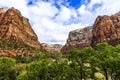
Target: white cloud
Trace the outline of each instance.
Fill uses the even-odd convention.
[[[22,12],[22,14],[26,17],[30,16],[29,15],[28,8],[26,5],[27,5],[27,0],[0,0],[0,7],[8,7],[6,8],[14,7]]]
[[[78,11],[81,16],[80,19],[81,17],[81,23],[84,24],[93,24],[95,20],[98,15],[111,15],[116,13],[120,11],[120,7],[119,6],[120,0],[116,0],[118,1],[116,2],[113,0],[108,0],[110,1],[104,0],[91,0],[89,4],[85,5],[86,4],[81,5],[81,7],[79,7]],[[99,5],[99,7],[94,6],[96,5]]]
[[[99,4],[102,3],[102,0],[91,0],[89,5],[87,6],[92,9],[95,4]]]
[[[94,13],[90,12],[92,11],[87,10],[87,6],[83,5],[81,5],[81,7],[77,10],[80,15],[80,17],[79,17],[82,24],[89,24],[89,25],[93,23],[94,20],[93,19],[95,18]]]
[[[31,0],[34,1],[34,5],[29,5],[28,7],[27,2],[28,4],[29,0],[0,0],[0,7],[6,7],[11,8],[9,7],[14,7],[19,10],[21,11],[22,15],[28,18],[32,25],[32,27],[38,36],[40,41],[40,42],[55,43],[65,43],[66,40],[68,36],[69,31],[76,29],[78,29],[84,27],[88,25],[92,25],[95,19],[98,15],[110,15],[115,13],[119,11],[120,11],[120,7],[119,6],[120,0],[115,1],[113,0],[108,0],[110,1],[104,0],[91,0],[89,4],[88,2],[88,0],[85,1],[85,4],[83,4],[77,9],[75,9],[71,7],[67,7],[61,4],[64,3],[68,6],[69,4],[65,1],[67,0],[58,0],[57,2],[59,6],[61,6],[62,7],[58,9],[54,4],[54,0],[49,0],[49,2],[44,2],[40,0]],[[98,4],[101,4],[101,6],[95,8],[95,6],[93,6]],[[86,4],[87,2],[88,4]],[[68,24],[65,24],[66,23]]]
[[[83,27],[82,26],[82,24],[78,23],[79,24],[74,24],[66,25],[59,23],[54,22],[53,20],[49,20],[48,18],[43,18],[45,19],[42,19],[40,23],[36,25],[37,24],[33,25],[33,28],[37,34],[40,40],[40,41],[44,42],[53,43],[59,43],[64,44],[68,36],[69,31]]]
[[[69,20],[71,16],[70,11],[71,10],[65,7],[63,7],[59,13],[57,17],[56,15],[56,20],[58,21],[62,21],[63,22]]]
[[[87,12],[89,11],[85,10],[86,6],[84,5],[82,5],[78,10],[79,14],[83,14]]]
[[[55,6],[51,6],[53,5],[47,2],[44,2],[40,1],[42,2],[37,2],[36,5],[32,6],[29,7],[29,9],[32,13],[32,14],[43,17],[54,17],[54,15],[58,13],[58,10]]]
[[[120,11],[120,6],[119,8],[120,2],[120,0],[114,1],[115,0],[111,0],[107,1],[105,0],[101,3],[103,3],[101,7],[96,11],[98,13],[96,14],[106,15],[110,15],[115,14],[115,13]]]

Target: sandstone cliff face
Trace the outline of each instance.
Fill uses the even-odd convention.
[[[62,47],[61,52],[66,53],[67,53],[73,48],[83,49],[84,48],[88,46],[90,46],[92,37],[92,32],[91,34],[92,28],[91,26],[87,27],[86,27],[82,29],[78,29],[70,32],[69,35],[69,36],[65,45],[65,46]]]
[[[93,46],[97,44],[98,43],[104,42],[108,42],[109,44],[114,45],[120,43],[120,13],[117,13],[117,14],[110,16],[105,15],[103,16],[98,16],[93,26],[93,28],[92,35],[93,33],[92,44],[90,45],[94,45]]]
[[[31,27],[27,18],[23,17],[19,11],[17,9],[13,8],[6,10],[2,8],[0,8],[0,38],[4,39],[3,38],[7,40],[12,39],[16,41],[19,40],[21,40],[26,44],[32,47],[35,47],[41,49],[41,46],[38,40],[38,37],[37,36]]]
[[[60,50],[62,47],[62,45],[58,44],[50,44],[42,43],[42,47],[47,51],[50,53],[60,52]]]
[[[67,53],[71,50],[69,49],[75,48],[82,49],[88,46],[95,46],[97,43],[106,42],[112,45],[115,45],[120,43],[120,12],[117,13],[111,16],[103,15],[105,16],[98,16],[95,21],[93,27],[94,28],[90,27],[84,28],[80,30],[71,31],[69,34],[69,36],[67,42],[64,47],[60,50],[64,53]]]

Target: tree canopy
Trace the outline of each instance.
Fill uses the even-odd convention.
[[[24,61],[22,58],[14,57],[7,57],[1,56],[0,59],[0,80],[86,80],[90,79],[95,80],[119,80],[120,78],[119,73],[120,75],[120,45],[113,46],[109,45],[106,43],[98,43],[94,48],[90,47],[85,48],[82,50],[78,50],[80,49],[73,48],[68,54],[56,53],[51,54],[46,52],[42,52],[38,50],[35,50],[35,55],[31,57],[24,57]]]

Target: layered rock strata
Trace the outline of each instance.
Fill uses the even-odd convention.
[[[52,53],[60,52],[60,51],[62,47],[62,45],[58,44],[50,44],[42,43],[42,46],[47,52]]]
[[[72,31],[69,34],[69,36],[65,45],[66,46],[63,46],[61,50],[63,53],[67,53],[73,48],[75,48],[82,49],[88,46],[93,46],[93,48],[96,44],[104,42],[107,42],[108,44],[115,45],[120,43],[120,12],[119,12],[115,14],[110,16],[106,15],[102,16],[98,16],[95,21],[93,25],[93,27],[87,27],[85,28]]]
[[[20,12],[16,9],[12,7],[11,9],[6,10],[2,8],[0,8],[0,38],[10,40],[8,39],[12,39],[16,41],[17,40],[21,40],[26,44],[32,47],[35,47],[40,49],[41,47],[40,43],[39,43],[37,35],[36,35],[31,26],[28,19],[22,16]]]
[[[105,15],[103,16],[98,16],[93,26],[92,35],[93,33],[92,41],[91,45],[94,46],[98,43],[105,42],[106,42],[112,45],[115,45],[120,43],[120,13],[117,13],[117,14],[110,16]]]
[[[79,29],[69,32],[69,36],[65,45],[62,47],[61,52],[66,53],[67,53],[73,48],[83,49],[84,48],[90,46],[92,37],[92,32],[91,34],[92,30],[92,27],[90,26],[88,27],[86,27],[82,29]]]

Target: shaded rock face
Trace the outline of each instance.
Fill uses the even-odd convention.
[[[62,47],[62,45],[58,44],[50,44],[42,43],[42,47],[48,52],[51,53],[60,52],[60,50]]]
[[[41,49],[41,46],[38,40],[38,38],[34,31],[33,30],[30,24],[29,23],[28,19],[22,16],[21,14],[17,9],[13,8],[6,10],[2,8],[0,8],[0,38],[4,39],[3,38],[7,40],[11,39],[15,41],[20,40],[21,40],[26,44],[32,47],[38,48]]]
[[[120,13],[117,13],[117,14],[110,16],[105,15],[103,16],[98,16],[93,26],[92,35],[93,33],[92,41],[91,45],[93,46],[97,44],[97,43],[106,42],[112,45],[116,45],[116,44],[120,43]]]
[[[84,48],[90,46],[92,38],[92,27],[90,26],[88,27],[86,27],[82,29],[79,29],[69,32],[69,36],[67,40],[67,44],[66,42],[65,46],[62,47],[61,52],[66,53],[67,53],[73,48],[83,49]]]

